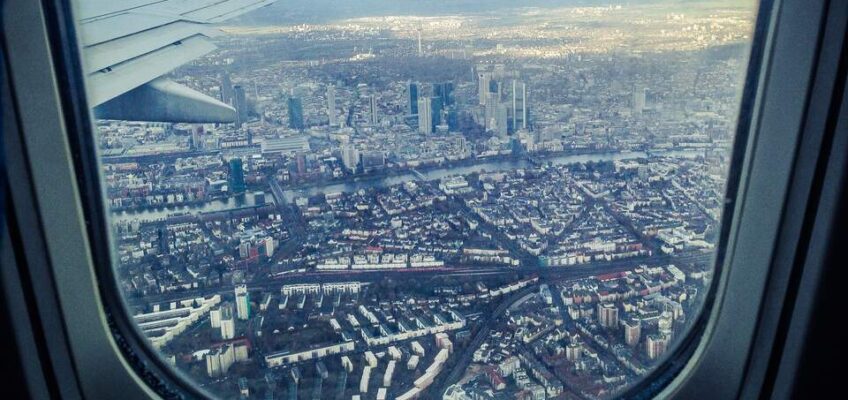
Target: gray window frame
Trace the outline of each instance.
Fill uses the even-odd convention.
[[[815,173],[807,169],[809,158],[820,156],[826,117],[820,108],[827,108],[837,77],[839,50],[843,47],[844,2],[820,0],[765,0],[761,6],[759,47],[749,71],[747,110],[739,128],[746,132],[736,146],[739,158],[733,168],[739,176],[736,201],[729,202],[724,246],[710,308],[705,311],[702,332],[692,340],[688,358],[670,358],[668,376],[648,383],[627,397],[694,398],[759,398],[766,383],[785,295],[801,247],[798,243],[805,218],[792,211],[807,204]],[[94,263],[108,256],[108,237],[97,234],[99,222],[86,213],[86,207],[103,204],[90,180],[79,173],[81,155],[78,143],[70,139],[91,120],[81,91],[82,83],[56,69],[77,67],[72,28],[66,22],[72,9],[62,0],[8,0],[3,5],[2,26],[8,71],[16,113],[15,128],[6,131],[6,154],[16,226],[22,238],[17,256],[23,260],[38,295],[37,315],[46,331],[48,354],[40,359],[59,377],[61,397],[145,399],[180,395],[199,396],[203,393],[185,387],[141,339],[134,328],[120,322],[121,306],[116,306],[114,286],[98,275],[98,269],[111,267]],[[65,48],[55,41],[63,37]]]

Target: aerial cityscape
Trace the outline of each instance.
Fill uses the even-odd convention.
[[[753,2],[618,2],[536,1],[521,7],[501,2],[439,10],[418,6],[407,14],[358,0],[322,15],[323,1],[285,11],[290,2],[280,2],[220,27],[216,51],[171,72],[169,78],[235,107],[237,118],[232,124],[162,123],[98,120],[96,133],[111,224],[118,282],[140,331],[163,358],[204,391],[223,399],[601,399],[614,397],[641,380],[670,355],[698,316],[711,283],[730,157],[756,10]]]

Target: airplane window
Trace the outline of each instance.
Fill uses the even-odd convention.
[[[131,5],[95,0],[77,0],[75,13],[111,233],[115,280],[140,334],[185,381],[218,398],[501,399],[595,399],[616,397],[668,360],[702,310],[712,281],[727,179],[756,11],[755,1],[619,2],[551,0],[434,2],[362,0],[139,1]]]

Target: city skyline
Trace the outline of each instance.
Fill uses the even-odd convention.
[[[662,362],[687,333],[712,282],[712,263],[723,207],[724,189],[754,9],[711,2],[688,11],[676,2],[667,11],[650,6],[573,7],[571,2],[539,2],[548,12],[494,5],[483,13],[474,1],[431,15],[383,17],[384,9],[324,22],[302,14],[304,25],[258,27],[247,19],[226,28],[217,51],[172,73],[173,79],[234,106],[237,118],[233,124],[176,124],[98,121],[98,136],[120,284],[140,328],[165,359],[205,389],[220,397],[313,398],[610,398],[634,384]]]

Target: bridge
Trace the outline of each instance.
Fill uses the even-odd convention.
[[[425,175],[419,171],[413,168],[410,171],[418,180],[425,181],[427,180]]]

